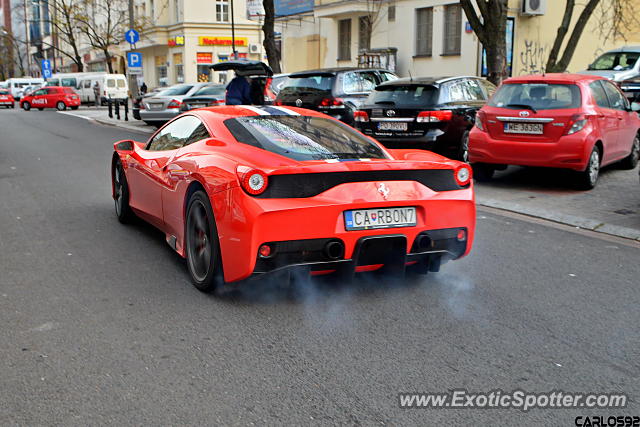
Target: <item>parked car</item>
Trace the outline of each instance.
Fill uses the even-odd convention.
[[[185,261],[193,282],[199,290],[207,292],[222,288],[233,289],[239,281],[295,271],[300,274],[334,274],[347,281],[356,273],[379,270],[402,278],[406,269],[418,273],[436,272],[444,262],[461,258],[471,251],[475,228],[475,200],[469,165],[423,150],[388,150],[345,124],[318,112],[294,108],[257,108],[250,106],[219,106],[199,109],[177,117],[152,135],[146,143],[127,140],[115,142],[111,165],[112,195],[118,220],[125,223],[137,215],[165,232],[168,243]]]
[[[300,72],[290,74],[281,89],[275,101],[275,105],[285,105],[301,107],[323,112],[348,124],[354,124],[354,113],[361,105],[369,94],[376,86],[385,81],[397,79],[397,76],[389,71],[380,69],[340,68],[323,69]]]
[[[632,108],[618,86],[605,78],[592,75],[568,74],[548,74],[516,77],[505,80],[491,99],[478,113],[469,140],[469,160],[473,165],[476,179],[490,179],[496,169],[511,165],[562,168],[576,170],[576,183],[583,189],[592,189],[596,184],[601,167],[619,161],[628,169],[637,166],[640,149],[640,119],[636,111],[640,105],[634,103]]]
[[[188,111],[196,108],[200,108],[209,106],[224,105],[225,101],[225,85],[217,84],[210,84],[202,87],[191,96],[187,98],[184,98],[179,111]]]
[[[640,46],[625,46],[620,48],[611,50],[601,55],[584,71],[580,72],[580,74],[596,75],[604,77],[613,81],[620,86],[627,97],[631,99],[638,99],[640,96],[640,60]]]
[[[204,86],[208,85],[208,83],[197,83],[195,84],[179,84],[170,87],[142,100],[139,111],[140,118],[147,124],[152,125],[160,125],[170,120],[180,114],[180,108],[184,99],[191,96]]]
[[[0,89],[0,106],[3,106],[7,108],[15,108],[15,100],[8,89]]]
[[[64,110],[68,108],[75,110],[80,106],[80,97],[69,87],[54,87],[48,86],[43,88],[39,89],[24,97],[20,101],[20,107],[27,111],[28,111],[33,107],[42,110],[45,108],[55,108],[60,111]]]
[[[356,127],[365,134],[373,137],[387,146],[408,145],[412,148],[422,148],[467,161],[468,136],[474,122],[476,113],[497,89],[493,84],[481,78],[475,77],[462,76],[442,78],[406,78],[384,82],[376,87],[354,114]]]
[[[27,86],[24,87],[19,90],[19,97],[27,96],[28,95],[38,89],[42,88],[44,86],[44,82],[43,84],[35,84]]]
[[[144,110],[144,106],[142,105],[142,101],[144,98],[148,98],[153,96],[161,91],[168,89],[170,87],[157,87],[150,90],[144,94],[140,94],[132,100],[132,112],[133,118],[137,120],[141,120],[140,112],[141,106]]]
[[[265,89],[265,104],[273,104],[276,99],[278,94],[286,82],[289,74],[282,73],[274,75],[268,80]]]

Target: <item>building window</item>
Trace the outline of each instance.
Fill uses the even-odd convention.
[[[444,27],[444,44],[443,55],[460,55],[461,51],[461,23],[462,11],[459,4],[454,4],[445,6]]]
[[[155,56],[156,78],[156,86],[168,86],[168,79],[167,60],[166,56]]]
[[[338,21],[338,44],[339,42],[338,51],[338,60],[351,60],[351,54],[350,50],[351,44],[351,19],[346,19]]]
[[[228,22],[229,20],[229,2],[226,0],[216,0],[216,21],[219,22]]]
[[[149,3],[149,9],[151,22],[154,23],[155,21],[155,9],[154,0],[150,0]]]
[[[432,56],[432,43],[433,21],[433,8],[429,7],[430,8],[424,8],[416,9],[416,56]]]
[[[388,8],[388,14],[387,12],[388,17],[388,21],[391,22],[395,21],[396,11],[396,6],[394,5],[389,5]]]
[[[366,15],[359,17],[359,51],[367,51],[370,49],[371,29],[371,17]]]
[[[175,73],[176,83],[183,83],[184,81],[184,73],[183,58],[183,54],[181,53],[174,53],[173,56],[173,60],[175,69]]]

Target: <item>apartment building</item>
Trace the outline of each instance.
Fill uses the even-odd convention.
[[[144,0],[136,3],[136,14],[147,18],[148,28],[141,36],[141,40],[132,51],[139,52],[143,54],[143,79],[149,87],[162,86],[185,82],[209,81],[224,82],[228,79],[227,73],[210,73],[209,65],[232,58],[234,40],[237,57],[260,60],[264,58],[264,50],[262,44],[262,33],[260,21],[249,19],[246,1],[234,1],[235,38],[232,34],[231,19],[231,0]],[[132,50],[128,44],[122,44],[125,50]]]

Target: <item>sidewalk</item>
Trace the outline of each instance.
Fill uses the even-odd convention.
[[[130,130],[149,134],[154,132],[156,129],[155,127],[146,125],[143,121],[137,120],[132,117],[131,109],[129,109],[128,121],[124,121],[124,109],[120,108],[120,120],[117,120],[115,114],[115,108],[113,111],[113,118],[110,118],[108,114],[108,107],[101,107],[97,108],[92,106],[81,106],[78,110],[72,111],[67,110],[59,113],[75,116],[94,121],[101,124],[115,126]]]
[[[581,228],[636,240],[640,240],[640,186],[637,168],[633,170],[620,170],[616,164],[603,168],[596,188],[590,191],[577,191],[572,188],[572,172],[560,170],[510,167],[505,171],[497,172],[492,182],[476,183],[477,204],[519,213]]]

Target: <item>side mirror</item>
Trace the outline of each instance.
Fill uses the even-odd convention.
[[[123,152],[131,152],[135,151],[136,148],[144,148],[145,144],[141,142],[130,140],[122,140],[120,141],[119,141],[114,144],[114,148],[116,151]]]
[[[632,102],[631,105],[631,111],[637,112],[640,111],[640,103],[636,102]]]

